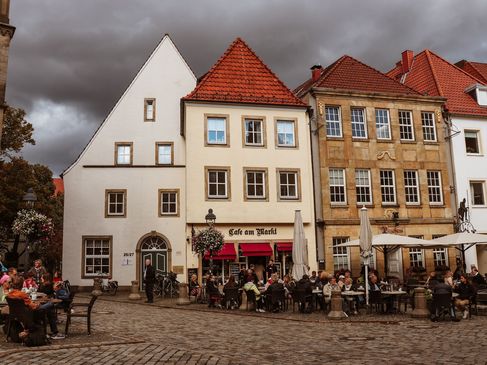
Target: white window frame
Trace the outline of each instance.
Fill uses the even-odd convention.
[[[159,189],[159,217],[168,216],[179,216],[179,204],[180,206],[179,197],[179,189]],[[172,208],[170,206],[174,206],[175,210],[174,212],[168,211],[164,211],[164,207]],[[164,202],[164,195],[168,195],[170,200],[168,202]],[[173,195],[176,199],[170,199]]]
[[[379,170],[379,179],[381,191],[381,201],[382,205],[396,205],[397,203],[397,196],[396,187],[395,174],[394,170],[389,169],[385,169],[383,170]],[[391,173],[392,181],[392,185],[383,185],[382,182],[382,173],[389,172]],[[390,189],[388,188],[392,188],[393,192],[394,200],[392,201],[384,201],[384,189]]]
[[[391,127],[390,113],[388,109],[378,108],[379,109],[375,109],[375,116],[376,136],[378,140],[392,140]],[[382,127],[386,126],[387,125],[387,132],[388,136],[386,137],[379,135],[379,131],[380,131]],[[384,115],[378,115],[385,111],[385,115],[387,118],[387,123],[388,124],[383,123],[383,119]],[[381,120],[381,122],[379,125],[379,120]]]
[[[366,112],[365,108],[354,107],[352,108],[351,109],[351,120],[352,138],[355,139],[367,139],[368,137],[367,124],[366,116]],[[358,136],[353,133],[359,130],[353,126],[362,126],[363,128],[364,135],[362,136]],[[355,113],[353,112],[361,112],[361,116],[353,114]]]
[[[252,169],[248,169],[244,171],[245,175],[245,198],[248,200],[263,200],[267,199],[267,193],[266,189],[267,183],[267,174],[265,170]],[[257,191],[257,186],[262,185],[262,190],[263,194],[261,195],[250,195],[249,192],[249,185],[251,185],[248,178],[250,174],[254,174],[254,182],[251,184],[254,186],[254,190]],[[256,174],[261,174],[262,176],[262,183],[256,183],[255,180]]]
[[[170,142],[156,142],[156,164],[159,165],[172,165],[174,161],[173,162],[174,152],[174,144]],[[163,153],[165,154],[161,154],[161,149],[164,148],[169,148],[169,154]],[[161,160],[161,156],[168,156],[169,158],[168,162]]]
[[[299,181],[300,177],[299,171],[293,170],[286,170],[278,170],[277,174],[278,184],[278,199],[282,201],[295,200],[300,199],[300,185]],[[294,185],[295,195],[287,195],[283,196],[281,193],[281,188],[283,185],[281,181],[281,177],[284,173],[287,177],[286,178],[286,182],[284,185],[286,189],[289,193],[289,187],[293,186],[293,184],[290,184],[288,177],[290,175],[294,175],[295,184]]]
[[[419,184],[419,175],[417,170],[404,170],[404,184],[405,204],[408,205],[420,205],[421,203],[421,198]],[[408,193],[408,189],[414,190],[414,193],[417,197],[417,201],[408,201],[408,196],[413,195],[410,193]],[[415,184],[410,184],[410,181],[412,177],[406,175],[412,173],[413,172],[414,176]]]
[[[441,171],[437,171],[429,170],[431,171],[427,171],[427,176],[428,196],[429,204],[432,205],[443,205],[443,192]],[[433,178],[438,181],[438,185],[431,185],[432,179],[429,174],[436,174],[437,176]],[[439,201],[432,201],[431,196],[432,198],[432,194],[439,196]],[[433,192],[432,192],[432,189],[438,189],[439,193]]]
[[[329,183],[330,201],[331,205],[346,205],[347,203],[346,175],[345,169],[341,168],[329,168]],[[343,200],[333,200],[334,198],[339,196],[343,196]],[[335,179],[341,179],[344,183],[337,183]]]
[[[469,190],[471,198],[470,200],[471,202],[472,207],[485,207],[487,206],[486,197],[486,184],[485,180],[470,180],[469,183]],[[473,184],[481,184],[482,188],[482,190],[483,204],[475,204],[474,200],[475,196],[474,198]]]
[[[207,199],[228,199],[230,195],[229,194],[229,169],[208,168],[207,171]],[[216,183],[216,189],[217,195],[211,195],[211,185]],[[222,185],[225,187],[225,194],[223,195],[218,194],[219,186]],[[212,183],[210,177],[212,173],[216,173],[216,181]],[[224,180],[223,182],[219,180],[220,176],[220,173],[224,173]]]
[[[364,204],[369,205],[373,204],[373,200],[371,182],[371,176],[370,169],[356,169],[355,172],[356,199],[357,205],[361,205]],[[359,193],[358,189],[368,189],[369,201],[359,201],[359,195],[364,195],[363,193]],[[363,177],[359,177],[358,175],[359,171],[360,173],[365,172],[367,173],[366,179],[368,180],[368,184],[366,185],[362,183],[363,179]]]
[[[228,125],[228,121],[227,117],[221,116],[207,116],[206,121],[206,141],[207,145],[228,145],[227,137],[228,129],[227,131]],[[215,129],[210,129],[211,122],[219,122],[219,123],[223,122],[223,128],[220,126],[215,126]],[[211,140],[209,134],[215,132],[216,140]],[[223,141],[219,141],[218,134],[223,132]]]
[[[419,248],[409,248],[409,253],[408,251],[410,263],[410,267],[420,267],[425,268],[425,263],[424,250]],[[418,236],[414,238],[419,238],[419,236]]]
[[[434,248],[433,251],[433,261],[435,269],[436,267],[444,265],[445,266],[449,266],[448,249],[446,248]],[[438,263],[438,259],[437,261],[438,256],[443,257],[439,259],[443,262],[444,260],[444,263],[441,263],[439,266]]]
[[[83,268],[83,273],[82,277],[87,278],[94,277],[99,275],[99,271],[87,272],[87,267],[92,266],[94,267],[99,266],[102,268],[108,266],[108,269],[106,273],[101,274],[105,276],[110,276],[112,267],[111,262],[112,259],[111,254],[112,247],[111,242],[111,237],[83,237],[83,260],[82,264]],[[101,264],[96,266],[94,262],[98,259],[101,260],[108,259],[108,265]],[[93,265],[87,265],[88,258],[93,260]],[[100,249],[100,254],[95,254],[95,250],[98,248]],[[104,249],[108,249],[108,254],[103,253]],[[92,249],[92,253],[88,254],[88,249]],[[100,247],[96,247],[99,240]],[[93,245],[88,245],[89,242]]]
[[[335,138],[339,138],[343,137],[342,123],[341,112],[341,108],[338,106],[325,106],[325,113],[326,133],[327,137]],[[338,118],[337,120],[333,119],[334,120],[329,119],[330,113],[329,115],[329,110],[334,110],[333,116],[336,116]],[[337,132],[339,134],[333,134]],[[333,126],[333,129],[330,127]]]
[[[398,113],[399,124],[400,134],[400,140],[403,141],[415,141],[414,124],[413,119],[413,115],[411,111],[403,110],[399,110]],[[412,138],[404,138],[404,134],[410,134]]]
[[[127,165],[132,165],[133,161],[133,143],[131,142],[116,142],[115,145],[115,164],[118,165],[122,166]]]
[[[106,193],[106,197],[105,216],[108,217],[126,217],[127,203],[127,190],[120,190],[112,189],[114,190],[107,189],[105,195]],[[122,212],[111,212],[111,207],[116,207],[121,204],[122,206]],[[111,195],[116,195],[118,196],[121,195],[123,200],[119,201],[116,197],[115,202],[111,203]]]
[[[480,132],[479,130],[464,130],[464,136],[465,150],[467,155],[472,156],[476,156],[483,155],[482,148],[482,146]],[[471,133],[476,135],[477,146],[478,152],[468,152],[466,143],[467,133]]]
[[[145,99],[144,100],[144,121],[154,122],[156,119],[156,99],[154,98],[147,98]]]
[[[423,139],[424,142],[437,142],[437,135],[436,126],[435,115],[433,112],[429,112],[423,111],[421,114],[422,125]],[[425,137],[432,135],[433,135],[434,139],[428,138]]]
[[[351,239],[348,237],[332,237],[332,248],[333,260],[334,272],[335,272],[341,269],[350,270],[350,253],[348,247],[337,247],[338,244],[341,244],[349,241]]]
[[[264,122],[262,119],[254,118],[244,118],[244,142],[245,146],[256,146],[261,147],[265,145],[264,134],[265,133],[264,126]],[[251,131],[249,131],[248,126],[253,123],[254,129],[256,124],[260,124],[260,132],[256,132],[255,129]],[[254,140],[254,142],[248,142],[247,137],[249,136],[252,135]],[[256,136],[260,136],[261,142],[256,144],[255,140]]]
[[[295,147],[297,146],[296,141],[296,121],[294,120],[278,119],[276,121],[276,145],[279,147]],[[283,125],[281,126],[287,125],[285,126],[290,125],[292,126],[292,134],[287,128],[283,128],[286,130],[280,130],[280,126]],[[279,137],[280,135],[284,135],[284,140],[283,138],[284,143],[280,143],[280,139]],[[292,137],[292,141],[288,141],[290,134]]]

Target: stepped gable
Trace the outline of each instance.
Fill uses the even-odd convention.
[[[242,39],[237,38],[215,64],[202,78],[194,90],[182,100],[189,100],[199,101],[239,103],[262,104],[307,107],[304,103],[295,96],[284,84],[262,61]]]

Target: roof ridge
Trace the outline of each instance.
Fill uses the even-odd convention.
[[[443,91],[439,83],[438,78],[436,74],[435,69],[433,66],[430,54],[430,52],[433,53],[429,49],[425,49],[423,52],[425,53],[428,65],[432,74],[434,83],[439,95],[444,97],[445,96]]]
[[[487,63],[478,62],[465,60],[465,62],[469,64],[483,79],[487,81],[487,77],[484,77],[482,72],[478,69],[476,65],[473,64],[479,64],[486,65],[487,67]],[[485,84],[487,82],[483,81],[481,81]],[[470,73],[468,74],[472,76],[474,76],[470,74]],[[462,69],[461,69],[461,70],[465,71]]]

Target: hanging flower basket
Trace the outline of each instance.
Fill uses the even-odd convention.
[[[50,238],[53,233],[54,227],[51,219],[44,215],[33,210],[20,210],[17,214],[17,216],[13,223],[12,228],[13,233],[23,236],[28,239],[30,243],[36,243],[46,241]]]
[[[217,230],[212,227],[208,228],[197,232],[192,241],[192,245],[193,251],[203,256],[206,252],[210,252],[210,256],[218,252],[222,249],[224,242],[224,234]]]

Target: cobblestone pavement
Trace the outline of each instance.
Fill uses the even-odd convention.
[[[85,335],[85,325],[75,324],[69,337],[46,347],[30,349],[14,344],[0,343],[0,362],[7,364],[154,364],[158,363],[173,364],[368,364],[376,363],[403,364],[417,363],[426,364],[487,364],[487,317],[480,316],[457,323],[447,322],[433,323],[429,321],[412,319],[405,315],[385,316],[363,315],[339,322],[328,321],[322,314],[270,314],[244,313],[237,311],[206,310],[201,306],[170,308],[172,304],[161,302],[155,305],[103,299],[96,301],[93,316],[93,336]]]

